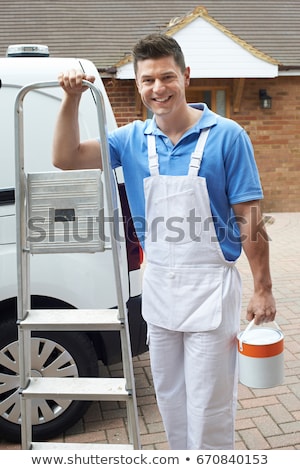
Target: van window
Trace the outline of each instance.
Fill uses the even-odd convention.
[[[0,189],[0,205],[5,205],[14,204],[15,202],[15,190],[13,189]]]

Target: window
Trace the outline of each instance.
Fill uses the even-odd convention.
[[[229,116],[229,104],[228,100],[229,94],[226,88],[214,88],[210,89],[199,87],[194,87],[192,86],[186,89],[186,95],[188,103],[193,103],[202,102],[206,103],[211,110],[224,117]]]

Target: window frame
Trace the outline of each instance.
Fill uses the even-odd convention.
[[[186,93],[188,98],[189,90],[193,92],[198,92],[196,91],[202,92],[207,91],[211,92],[211,110],[217,113],[216,106],[216,101],[217,91],[221,91],[220,90],[225,92],[225,117],[229,118],[230,116],[230,87],[228,86],[200,86],[192,85],[187,88]]]

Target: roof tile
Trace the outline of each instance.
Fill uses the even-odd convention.
[[[1,0],[0,33],[0,55],[5,56],[8,44],[23,43],[31,43],[48,44],[51,55],[60,57],[69,56],[84,57],[93,61],[99,69],[111,68],[130,52],[135,42],[141,37],[153,32],[164,32],[170,24],[192,13],[196,7],[205,7],[209,15],[233,35],[248,45],[287,67],[300,67],[300,0],[289,1],[275,0],[201,0],[148,0],[144,2],[137,0],[84,0],[27,0],[26,2],[18,0]]]

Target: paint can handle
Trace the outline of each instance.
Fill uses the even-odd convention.
[[[243,339],[248,331],[254,326],[255,319],[252,319],[249,323],[246,328],[242,333],[239,338],[239,350],[242,351],[243,351]],[[273,322],[268,322],[268,325],[273,323],[276,329],[281,331],[281,329],[278,324],[274,319]]]

